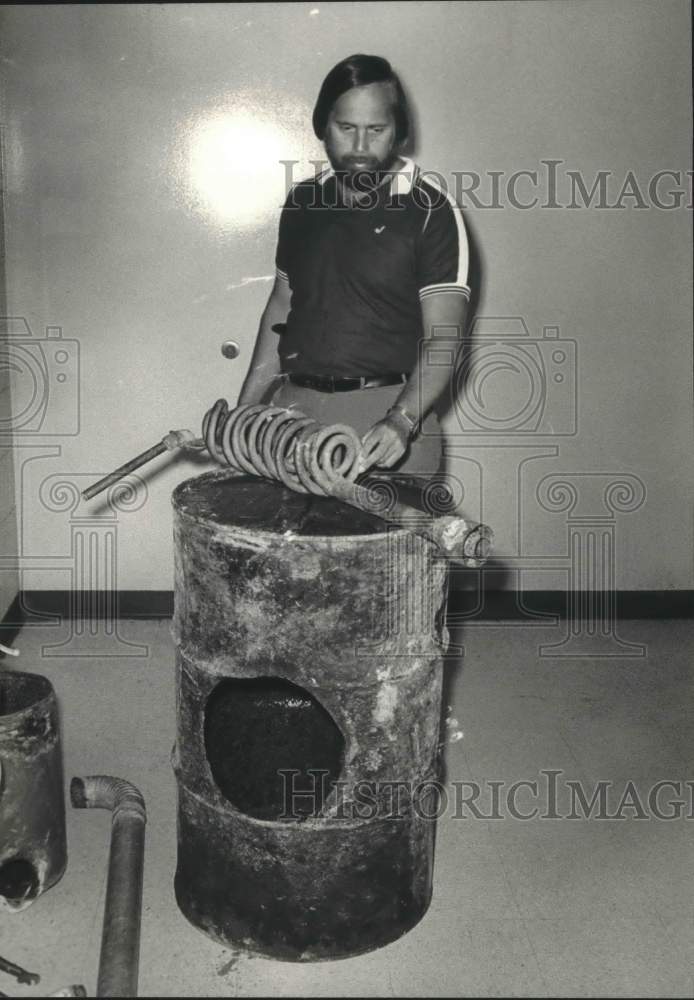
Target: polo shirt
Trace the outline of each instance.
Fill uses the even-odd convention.
[[[441,290],[457,292],[468,299],[468,245],[461,211],[450,194],[408,159],[382,186],[369,192],[364,206],[345,207],[340,186],[332,167],[292,187],[281,213],[276,258],[277,276],[291,287],[291,303],[285,331],[278,342],[282,372],[342,376],[376,375],[393,372],[411,372],[417,362],[422,331],[421,300]]]

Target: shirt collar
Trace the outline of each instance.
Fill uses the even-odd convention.
[[[409,194],[414,183],[417,167],[411,159],[406,157],[402,157],[403,163],[402,167],[393,173],[390,183],[390,196]]]
[[[389,193],[391,197],[399,195],[409,194],[413,185],[418,168],[411,158],[401,157],[403,164],[399,169],[393,172],[390,180]],[[318,182],[322,185],[329,179],[335,176],[334,169],[330,166],[321,172],[317,178]]]

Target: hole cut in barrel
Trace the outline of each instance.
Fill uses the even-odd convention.
[[[215,781],[223,796],[236,808],[252,817],[267,820],[303,819],[321,814],[324,804],[341,772],[344,756],[344,737],[330,714],[307,690],[281,678],[264,677],[251,679],[223,679],[212,691],[206,704],[204,734],[206,755]]]
[[[4,899],[11,908],[19,908],[36,898],[39,890],[39,880],[35,866],[29,861],[23,858],[15,857],[10,859],[0,866],[0,898]]]

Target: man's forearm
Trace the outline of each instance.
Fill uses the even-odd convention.
[[[258,402],[272,384],[276,382],[280,371],[280,360],[277,350],[279,335],[272,330],[273,325],[286,322],[287,308],[285,303],[272,294],[260,319],[258,335],[248,371],[238,398],[238,405]]]
[[[395,405],[401,407],[419,423],[424,419],[439,398],[450,385],[456,369],[457,361],[462,344],[466,318],[466,302],[456,295],[456,300],[445,303],[436,316],[424,316],[428,321],[425,326],[419,359]]]
[[[454,370],[454,365],[438,365],[433,367],[420,360],[411,374],[405,387],[396,402],[395,406],[400,407],[410,415],[417,423],[421,423],[433,407],[437,400],[450,384]]]

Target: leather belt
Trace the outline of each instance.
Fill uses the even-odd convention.
[[[338,392],[380,387],[406,383],[409,376],[405,373],[389,373],[378,376],[358,376],[352,377],[321,375],[308,375],[290,373],[286,375],[289,382],[298,386],[310,388],[323,392]]]

